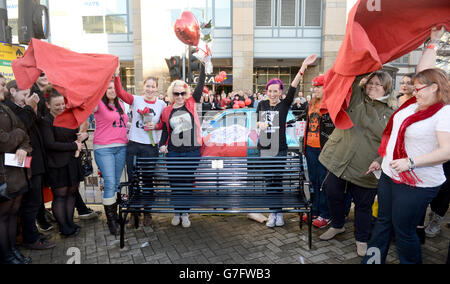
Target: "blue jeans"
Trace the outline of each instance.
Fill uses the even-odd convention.
[[[397,252],[398,250],[399,259],[402,264],[418,264],[422,263],[422,259],[421,244],[417,234],[416,229],[428,205],[438,193],[440,187],[428,188],[420,188],[396,183],[389,177],[383,173],[378,186],[378,193],[379,215],[373,230],[371,239],[368,245],[368,254],[363,259],[363,263],[366,263],[373,258],[369,253],[372,251],[379,251],[380,258],[379,263],[385,263],[391,241],[392,231],[395,233]]]
[[[305,153],[308,169],[308,173],[312,186],[314,190],[313,201],[312,216],[319,216],[325,219],[330,219],[330,215],[327,202],[326,191],[322,186],[324,180],[327,172],[326,168],[319,162],[319,156],[321,152],[321,148],[314,148],[307,146]]]
[[[104,184],[103,199],[105,203],[105,200],[114,198],[116,194],[119,190],[118,188],[124,168],[126,160],[126,145],[121,147],[102,148],[94,151],[95,160],[102,174],[104,180]],[[111,205],[113,204],[104,204],[107,205]]]

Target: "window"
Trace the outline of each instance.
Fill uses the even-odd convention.
[[[125,15],[108,15],[110,16],[105,16],[106,32],[106,33],[110,34],[114,34],[127,33],[127,16]]]
[[[104,17],[102,16],[83,16],[83,29],[85,33],[95,34],[98,33],[104,33]]]
[[[218,27],[230,27],[231,25],[231,1],[229,0],[222,0],[218,1],[215,1],[215,26]]]
[[[410,54],[408,54],[395,60],[392,62],[395,64],[409,65],[410,59]]]
[[[298,17],[299,19],[298,26],[302,26],[302,8],[303,10],[302,6],[303,2],[302,4],[302,0],[298,0],[299,4],[298,15],[299,15]]]
[[[257,1],[256,2],[256,26],[271,26],[271,19],[272,15],[271,13],[272,11],[271,7],[272,1],[270,0],[259,0]]]
[[[190,10],[194,15],[198,21],[200,23],[204,23],[212,19],[212,1],[210,0],[189,0],[188,3],[188,9],[186,10]]]
[[[305,0],[305,26],[321,26],[321,0]]]
[[[295,0],[281,0],[281,26],[295,26]]]
[[[127,8],[127,0],[107,0],[106,3],[106,14],[109,15],[127,14],[128,13]]]
[[[291,82],[293,77],[295,77],[296,73],[292,73],[292,68],[288,67],[276,67],[268,68],[264,67],[255,68],[257,69],[254,75],[254,82],[255,84],[254,89],[256,92],[265,93],[265,87],[267,83],[270,79],[276,78],[280,78],[285,86],[285,91],[286,91]]]

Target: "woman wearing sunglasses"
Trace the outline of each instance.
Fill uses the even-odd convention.
[[[384,133],[379,153],[384,159],[381,166],[382,174],[378,187],[379,215],[368,247],[373,251],[378,250],[379,262],[384,263],[388,252],[393,230],[395,232],[397,249],[401,264],[413,263],[417,264],[422,262],[421,245],[416,229],[428,205],[438,193],[441,186],[446,180],[442,165],[450,159],[450,87],[447,75],[439,69],[432,69],[434,64],[430,64],[427,68],[417,68],[420,72],[411,79],[414,86],[414,97],[405,102],[392,116]],[[431,43],[425,51],[423,58],[435,58],[437,52]],[[364,263],[373,262],[369,255],[364,258]],[[440,36],[434,38],[439,41]],[[443,32],[435,35],[442,35]]]
[[[185,82],[178,80],[173,82],[168,89],[167,94],[172,104],[165,108],[161,117],[161,121],[157,128],[163,130],[162,136],[160,142],[160,151],[167,154],[167,157],[200,157],[200,150],[202,143],[201,129],[197,106],[200,102],[205,82],[205,68],[202,63],[199,81],[193,94],[191,96],[190,88]],[[172,226],[177,226],[181,223],[184,228],[190,227],[189,213],[180,214],[176,213],[172,221]],[[171,188],[176,188],[175,183],[183,183],[184,187],[188,184],[194,183],[194,178],[184,178],[180,181],[170,177]],[[193,170],[174,169],[174,174],[182,174],[184,170],[188,174],[194,175]],[[190,209],[179,209],[187,212]]]
[[[126,156],[126,160],[127,172],[129,181],[133,180],[133,161],[135,156],[146,157],[159,157],[158,146],[159,142],[155,127],[159,120],[163,110],[167,106],[164,102],[158,99],[158,79],[154,77],[149,77],[143,82],[144,88],[142,96],[131,95],[122,88],[121,81],[119,74],[119,66],[115,74],[114,83],[115,91],[118,97],[131,106],[132,114],[132,121],[129,133],[129,141],[127,145]],[[147,108],[151,111],[148,116],[149,121],[144,122],[144,118],[139,112]],[[151,223],[151,214],[147,212],[144,216],[144,226],[149,226]],[[132,219],[138,217],[132,214]],[[151,130],[151,135],[147,132]],[[133,224],[134,220],[129,223]],[[150,139],[152,135],[153,141]]]

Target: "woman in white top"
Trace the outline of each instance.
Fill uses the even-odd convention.
[[[154,77],[149,77],[144,81],[143,92],[143,96],[138,96],[127,93],[122,87],[118,71],[119,67],[115,75],[114,81],[115,91],[118,97],[131,107],[132,115],[132,121],[129,133],[129,140],[126,152],[126,161],[127,171],[129,182],[133,179],[132,173],[134,156],[145,157],[159,157],[159,136],[155,128],[160,119],[163,110],[166,106],[165,102],[158,99],[158,79]],[[150,226],[151,222],[151,213],[144,213],[144,226]],[[147,109],[149,113],[144,116],[140,114]],[[131,219],[129,224],[133,224],[135,220]],[[132,214],[133,219],[138,217]]]
[[[415,88],[414,96],[402,105],[400,109],[393,115],[384,133],[379,153],[384,158],[381,168],[383,172],[378,187],[379,215],[368,246],[369,248],[363,262],[368,263],[384,263],[389,249],[393,228],[396,238],[396,245],[401,263],[422,263],[421,245],[416,232],[416,227],[419,223],[428,205],[437,194],[441,186],[446,180],[443,169],[442,164],[450,159],[450,86],[446,74],[438,69],[427,69],[414,76],[412,81]]]

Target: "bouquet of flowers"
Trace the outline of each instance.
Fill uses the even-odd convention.
[[[138,110],[138,112],[142,117],[143,122],[144,126],[144,132],[145,130],[148,134],[150,138],[153,147],[154,146],[155,146],[154,138],[153,137],[153,131],[145,126],[148,123],[152,123],[153,121],[153,116],[151,113],[150,109],[147,107],[142,110]]]

